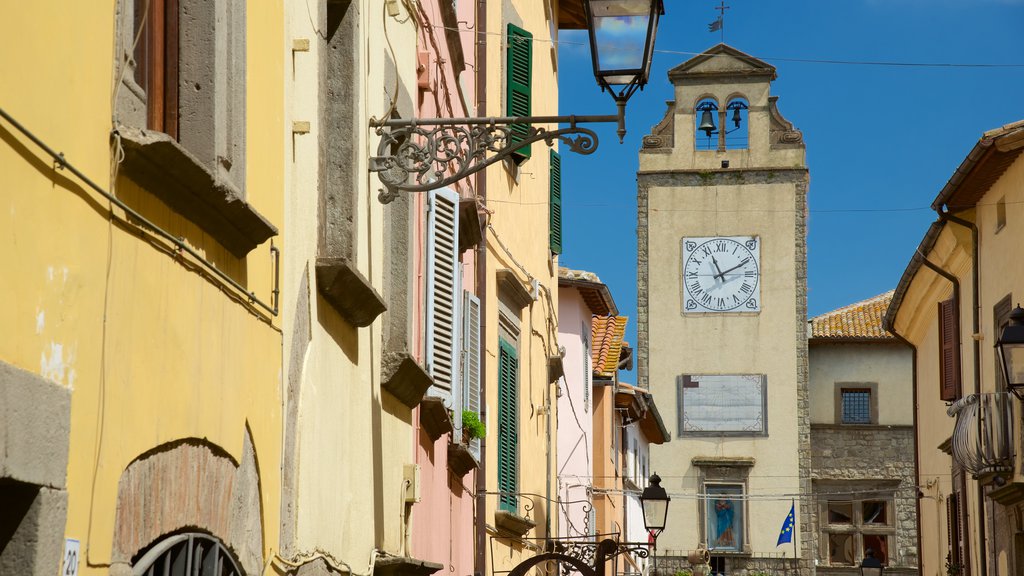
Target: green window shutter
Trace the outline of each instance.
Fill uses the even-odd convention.
[[[560,155],[551,149],[550,157],[550,249],[553,254],[561,254],[563,249],[562,244],[562,205],[561,182],[561,162]]]
[[[506,76],[507,93],[506,106],[508,116],[532,116],[531,96],[532,86],[532,34],[512,24],[508,24]],[[517,124],[510,127],[510,139],[509,146],[512,147],[527,136],[530,124]],[[515,151],[512,157],[522,161],[531,156],[530,145],[526,145]]]
[[[518,353],[515,346],[503,339],[499,338],[498,377],[498,430],[497,434],[498,448],[497,458],[498,462],[498,471],[499,509],[518,514],[518,488],[517,465],[518,439]]]

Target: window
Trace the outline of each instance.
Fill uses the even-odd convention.
[[[202,533],[187,533],[167,537],[154,544],[132,567],[132,573],[147,576],[244,576],[243,572],[231,554],[217,538]]]
[[[959,330],[959,311],[954,298],[938,303],[940,358],[940,398],[945,401],[952,401],[958,399],[961,394],[960,361]]]
[[[709,435],[758,436],[767,435],[766,410],[766,385],[767,379],[765,375],[681,375],[678,380],[677,407],[680,435],[693,436]]]
[[[464,291],[462,315],[463,319],[462,348],[462,374],[460,390],[462,397],[462,405],[464,409],[480,415],[481,411],[480,384],[481,331],[480,300],[472,293]],[[481,441],[478,437],[470,441],[469,448],[472,455],[479,461],[481,456]]]
[[[532,58],[533,38],[532,34],[512,24],[507,25],[506,97],[506,111],[508,116],[530,116],[532,112]],[[515,124],[510,127],[510,143],[511,147],[526,137],[530,129],[529,124]],[[531,153],[530,144],[519,148],[513,155],[515,161],[520,162],[530,157]]]
[[[518,378],[519,363],[517,347],[503,337],[499,337],[498,374],[498,429],[497,433],[498,451],[497,457],[498,463],[497,475],[499,495],[499,508],[517,515],[518,505]]]
[[[997,342],[1003,330],[1009,324],[1009,317],[1012,307],[1012,296],[1009,294],[997,302],[993,309],[993,335],[992,342]],[[1006,389],[1005,374],[998,353],[994,353],[996,389],[1001,391]]]
[[[962,474],[955,474],[957,482],[953,492],[947,499],[947,532],[948,544],[947,560],[951,566],[960,568],[960,574],[966,576],[970,575],[970,564],[968,560],[968,541],[966,531],[964,530],[965,516],[963,492],[959,489],[963,479]]]
[[[842,423],[847,424],[867,424],[871,423],[871,393],[870,389],[843,389],[842,394]]]
[[[717,484],[705,484],[705,490],[707,495],[706,506],[706,530],[708,546],[712,550],[743,551],[744,539],[745,505],[743,485]]]
[[[893,501],[891,497],[877,497],[869,499],[841,499],[829,500],[823,504],[824,538],[827,547],[823,552],[826,556],[830,565],[841,566],[851,566],[860,565],[869,547],[883,564],[887,564],[895,535],[895,527],[893,515]]]
[[[549,225],[550,235],[550,251],[554,254],[558,255],[562,253],[563,248],[562,243],[562,204],[560,155],[552,149],[550,152],[550,179],[549,183],[550,195],[550,221]]]
[[[222,0],[215,2],[200,0],[123,0],[120,43],[123,47],[124,83],[118,91],[117,114],[119,122],[130,126],[162,132],[174,139],[211,173],[231,183],[239,192],[245,189],[245,157],[246,13],[244,0]],[[127,58],[136,36],[140,39]]]
[[[836,423],[851,425],[869,425],[878,423],[878,383],[856,382],[840,382],[835,384],[835,400],[836,404],[835,415]]]
[[[458,341],[460,280],[460,268],[458,258],[458,216],[459,196],[449,189],[430,191],[428,198],[426,253],[425,323],[426,327],[426,367],[434,382],[430,392],[444,399],[448,407],[453,408],[453,392],[458,376]],[[457,411],[457,418],[461,418],[461,411]]]
[[[1006,223],[1006,208],[1005,197],[1000,197],[996,203],[996,223],[995,232],[997,233],[1005,227]]]

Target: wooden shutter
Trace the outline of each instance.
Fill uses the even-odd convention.
[[[448,189],[430,191],[428,202],[428,216],[426,256],[426,358],[427,370],[435,381],[430,392],[447,400],[452,408],[453,390],[457,384],[458,372],[458,302],[459,286],[458,237],[458,194]]]
[[[560,155],[552,149],[550,152],[550,171],[549,175],[550,201],[550,249],[553,254],[562,254],[562,204],[561,181],[561,162]]]
[[[148,0],[148,9],[146,0],[134,0],[135,31],[142,27],[142,32],[135,49],[135,82],[146,91],[147,106],[147,128],[165,133],[178,140],[179,31],[178,0]]]
[[[507,48],[506,81],[507,90],[506,109],[508,116],[530,116],[532,112],[532,56],[533,38],[532,34],[512,24],[507,25]],[[529,133],[530,124],[517,124],[510,127],[511,131],[509,146],[513,147]],[[531,153],[529,144],[515,151],[513,158],[517,157],[520,161],[530,157]]]
[[[464,293],[463,314],[463,330],[462,337],[463,369],[461,381],[462,385],[463,409],[474,412],[479,416],[481,412],[480,385],[481,326],[480,307],[480,300],[473,294],[467,291]],[[480,439],[474,438],[469,445],[470,452],[479,462],[481,445]]]
[[[940,398],[945,401],[952,401],[958,399],[961,393],[959,331],[959,317],[957,305],[953,298],[939,303],[940,380]]]
[[[498,377],[498,428],[497,435],[498,451],[497,455],[498,465],[497,471],[500,509],[518,514],[517,454],[518,450],[518,352],[513,344],[499,338]]]

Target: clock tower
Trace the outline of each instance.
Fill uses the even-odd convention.
[[[675,95],[662,121],[643,139],[638,177],[639,382],[665,401],[665,422],[676,438],[652,449],[651,466],[673,498],[666,530],[659,539],[659,550],[675,551],[709,549],[714,573],[735,574],[744,569],[812,575],[815,535],[806,532],[811,515],[806,313],[806,203],[809,177],[802,134],[780,114],[769,87],[777,72],[771,65],[722,43],[670,70]],[[666,566],[686,566],[685,560],[668,558]],[[794,528],[786,530],[792,507]]]

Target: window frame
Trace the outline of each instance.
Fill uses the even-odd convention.
[[[880,421],[879,417],[878,382],[836,382],[834,395],[835,407],[835,422],[840,425],[847,426],[863,426],[878,425]],[[844,402],[845,398],[844,393],[853,391],[867,391],[869,394],[869,422],[846,422],[844,415]]]
[[[854,495],[840,495],[824,500],[820,504],[819,514],[821,529],[822,555],[825,566],[848,567],[859,566],[864,557],[864,536],[883,538],[886,543],[884,566],[889,566],[891,557],[895,549],[897,532],[895,496],[894,492],[885,491],[865,497],[854,497]],[[833,564],[831,535],[844,535],[853,537],[854,547],[852,563],[839,562]],[[864,519],[864,504],[871,502],[883,502],[886,508],[886,524],[866,523]],[[831,523],[829,514],[832,503],[850,503],[852,507],[852,516],[850,523]]]

